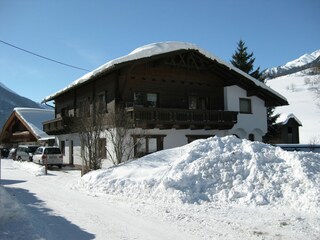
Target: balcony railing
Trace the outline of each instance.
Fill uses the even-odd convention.
[[[48,134],[53,134],[51,135],[58,134],[68,133],[72,132],[71,125],[72,118],[70,117],[65,117],[61,118],[62,117],[47,121],[43,123],[43,130]]]
[[[128,107],[127,110],[134,122],[135,127],[148,128],[176,128],[181,129],[185,128],[198,129],[228,129],[232,128],[235,123],[237,123],[237,116],[238,112],[229,111],[207,110],[200,110],[178,109],[156,108],[148,108],[133,106],[135,107]]]
[[[149,108],[135,106],[131,107],[127,107],[126,110],[133,121],[134,127],[137,127],[145,129],[157,128],[164,129],[176,128],[177,129],[221,129],[219,130],[231,129],[237,122],[237,116],[238,112],[230,111],[206,110],[173,109],[163,108]],[[72,124],[75,119],[72,117],[64,117],[47,121],[43,123],[43,128],[46,133],[54,135],[60,134],[71,133],[75,131],[72,126]]]

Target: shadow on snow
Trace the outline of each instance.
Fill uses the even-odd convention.
[[[63,217],[54,215],[51,209],[44,207],[44,202],[36,197],[34,194],[25,189],[5,187],[3,192],[0,194],[6,194],[10,202],[4,207],[13,209],[7,216],[0,217],[0,239],[44,239],[49,240],[62,239],[74,239],[81,240],[94,239],[95,235],[87,232],[80,228]],[[8,185],[22,181],[9,180],[2,180],[2,185]]]

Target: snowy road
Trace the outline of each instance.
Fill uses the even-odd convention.
[[[73,188],[80,177],[80,172],[75,170],[55,171],[49,171],[49,175],[35,176],[32,171],[20,168],[11,160],[2,159],[2,165],[1,184],[4,189],[0,188],[2,197],[1,207],[11,208],[9,219],[0,219],[0,239],[134,239],[142,240],[147,239],[238,239],[316,239],[320,234],[317,219],[291,212],[286,209],[277,209],[269,207],[248,207],[238,208],[209,205],[202,206],[185,204],[152,202],[107,195],[91,195]],[[10,196],[3,197],[4,193]]]
[[[26,210],[27,217],[30,219],[32,230],[31,234],[37,233],[41,238],[48,239],[188,239],[188,235],[184,236],[177,227],[173,226],[169,223],[161,223],[158,219],[137,215],[131,209],[130,204],[120,202],[116,199],[90,196],[80,192],[71,190],[70,187],[80,176],[80,171],[49,171],[49,175],[36,177],[30,173],[22,169],[16,169],[12,167],[8,160],[2,160],[2,184],[9,193],[16,198]],[[26,235],[21,230],[21,237]]]

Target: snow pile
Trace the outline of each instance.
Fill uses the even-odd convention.
[[[320,210],[320,154],[297,152],[287,152],[275,147],[261,143],[238,139],[232,136],[228,136],[223,138],[215,137],[204,140],[198,140],[182,147],[161,151],[113,168],[91,172],[82,177],[75,187],[85,189],[94,194],[102,193],[117,194],[144,199],[156,199],[164,201],[180,201],[186,203],[194,203],[213,202],[221,204],[232,203],[246,205],[289,205],[298,209]]]
[[[45,166],[39,165],[32,162],[20,161],[14,161],[13,163],[13,167],[23,169],[30,173],[35,174],[33,175],[37,176],[45,175]]]

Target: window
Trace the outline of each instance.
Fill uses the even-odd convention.
[[[61,154],[61,150],[59,148],[53,147],[51,148],[45,148],[44,150],[44,154]]]
[[[98,93],[97,104],[97,108],[99,113],[105,113],[109,112],[107,110],[107,91],[103,92],[99,94]]]
[[[136,138],[135,141],[136,150],[135,152],[135,156],[142,156],[146,154],[147,152],[146,138]]]
[[[158,94],[156,93],[149,93],[135,92],[134,95],[134,104],[135,106],[148,107],[157,107],[158,105]]]
[[[153,138],[148,138],[148,153],[156,152],[158,150],[157,147],[157,138],[151,137]]]
[[[64,156],[65,154],[65,141],[61,141],[60,144],[61,151]]]
[[[198,109],[205,110],[207,109],[208,105],[208,97],[199,97],[198,102],[199,102],[198,107]]]
[[[63,107],[61,110],[61,116],[64,117],[68,116],[69,115],[68,112],[68,107]]]
[[[189,109],[193,110],[197,109],[197,97],[193,96],[190,96],[189,99]]]
[[[134,95],[134,105],[137,106],[144,106],[144,98],[143,93],[139,92],[135,92]]]
[[[157,107],[157,94],[153,93],[147,93],[147,107]]]
[[[165,136],[163,135],[152,135],[148,136],[133,136],[134,140],[135,147],[134,152],[134,157],[139,157],[161,150],[163,150],[163,140]]]
[[[239,105],[240,113],[244,113],[248,114],[252,113],[251,103],[251,99],[244,98],[240,98],[239,101]]]
[[[42,154],[43,148],[39,147],[35,152],[35,154]]]
[[[190,96],[189,99],[189,109],[193,110],[197,109],[201,110],[205,110],[208,109],[209,97],[197,96]]]
[[[91,109],[90,102],[90,98],[86,98],[88,99],[82,100],[79,102],[79,112],[78,116],[81,117],[89,117],[90,115],[90,107]]]

